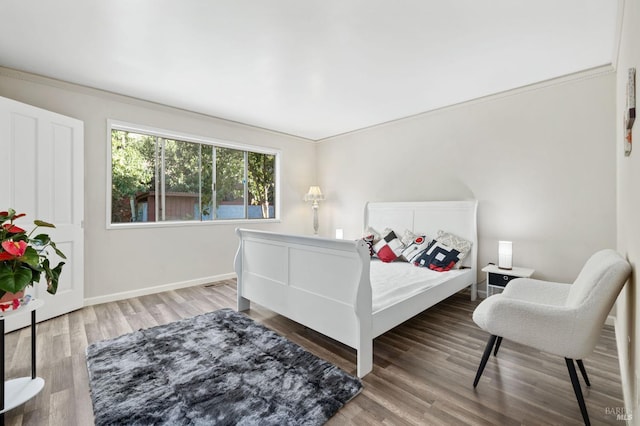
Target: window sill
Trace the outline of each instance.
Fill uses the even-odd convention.
[[[281,222],[279,218],[273,218],[271,219],[224,219],[205,221],[174,221],[152,222],[142,222],[120,223],[114,224],[110,223],[106,225],[106,230],[142,229],[151,228],[170,228],[190,226],[208,226],[231,225],[262,224],[277,223]]]

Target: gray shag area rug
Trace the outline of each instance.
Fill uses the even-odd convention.
[[[172,323],[134,332],[109,340],[93,343],[87,347],[87,363],[96,425],[322,425],[362,389],[361,381],[245,316],[228,308]]]

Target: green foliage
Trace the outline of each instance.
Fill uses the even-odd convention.
[[[262,210],[263,218],[268,218],[269,214],[268,210],[270,201],[274,200],[275,182],[275,156],[273,155],[249,152],[248,157],[249,166],[248,169],[248,187],[251,198],[251,204],[256,205],[262,205]]]
[[[31,283],[32,275],[32,270],[29,268],[21,266],[17,266],[16,268],[0,267],[0,289],[3,295],[7,292],[10,293],[17,293],[23,290]]]
[[[143,135],[117,130],[112,130],[112,197],[117,198],[135,196],[138,192],[147,191],[153,188],[152,184],[155,172],[155,139],[153,136]]]
[[[200,160],[200,144],[165,139],[164,144],[165,172],[165,183],[167,192],[199,193],[200,189],[200,171],[201,167]]]
[[[47,291],[52,294],[56,293],[58,288],[59,278],[63,268],[64,262],[60,262],[56,267],[50,269],[50,264],[48,259],[44,259],[42,263],[42,267],[47,277],[51,277],[51,279],[47,279]]]
[[[134,206],[135,196],[139,193],[152,190],[154,186],[155,168],[155,136],[143,135],[117,130],[112,130],[111,152],[112,168],[112,206],[118,206],[122,199],[129,199],[129,217],[127,221],[133,221],[136,216]],[[119,222],[125,221],[116,208],[112,208],[112,221]]]
[[[56,228],[53,224],[38,220],[34,221],[35,228],[29,234],[23,229],[14,224],[15,220],[26,215],[16,213],[15,209],[8,209],[8,211],[0,212],[0,296],[7,292],[16,293],[23,290],[28,286],[38,282],[44,273],[47,283],[47,291],[52,294],[56,293],[60,276],[64,262],[59,262],[55,268],[51,268],[49,262],[47,248],[52,248],[59,257],[66,259],[65,255],[57,248],[55,244],[47,234],[39,234],[34,237],[30,237],[38,227]]]
[[[244,195],[244,151],[227,148],[216,148],[216,202],[219,205],[226,201],[229,202],[243,199]]]
[[[164,158],[164,190],[166,194],[173,193],[192,195],[200,201],[200,210],[205,217],[210,214],[209,208],[213,205],[212,200],[215,181],[216,205],[243,201],[245,190],[245,151],[196,143],[158,138],[148,135],[142,135],[120,130],[112,130],[112,222],[136,221],[135,201],[138,196],[155,190],[155,170],[162,161],[156,159],[156,151],[159,158]],[[251,204],[263,206],[263,217],[268,217],[269,204],[274,201],[275,183],[275,155],[247,152],[248,167],[246,184]],[[127,209],[131,209],[125,217],[123,213]],[[122,211],[117,213],[118,205]]]

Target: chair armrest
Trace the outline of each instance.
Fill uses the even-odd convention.
[[[588,354],[582,355],[585,351],[589,352],[594,348],[585,348],[585,342],[590,340],[585,338],[585,333],[591,332],[581,328],[577,322],[577,310],[571,307],[547,305],[496,295],[486,299],[477,307],[473,314],[474,321],[483,329],[494,335],[544,351],[565,357],[580,359]]]
[[[560,306],[564,304],[571,288],[571,284],[546,281],[528,278],[517,278],[510,281],[502,293],[504,297],[538,303]]]

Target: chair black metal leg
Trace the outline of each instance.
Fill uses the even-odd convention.
[[[565,358],[566,364],[569,371],[569,374],[573,387],[582,415],[585,425],[590,426],[590,422],[583,396],[574,363],[573,359]]]
[[[586,386],[591,387],[590,382],[588,378],[586,370],[582,360],[576,360],[577,363],[580,370],[585,381]]]
[[[474,388],[476,387],[482,374],[492,350],[498,336],[494,335],[491,335],[488,341],[483,354],[475,379],[473,384]]]
[[[498,336],[495,346],[494,351],[494,356],[497,356],[498,351],[502,341],[502,337],[500,336]]]

